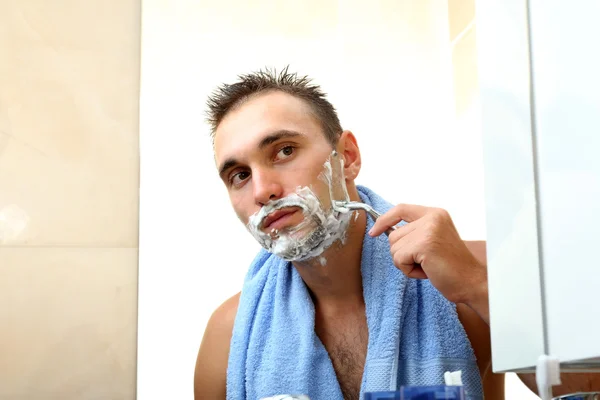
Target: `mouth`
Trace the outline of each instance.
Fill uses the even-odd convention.
[[[291,208],[287,208],[278,210],[271,213],[264,219],[261,225],[261,230],[265,231],[269,231],[275,229],[279,230],[285,227],[299,210],[298,208],[295,207]]]

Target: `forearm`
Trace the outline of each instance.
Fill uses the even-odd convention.
[[[475,288],[472,290],[476,293],[471,300],[466,303],[472,310],[476,312],[481,319],[489,326],[490,325],[489,316],[489,304],[487,284],[487,276],[485,282],[481,284],[479,288]]]
[[[469,299],[465,304],[475,311],[484,322],[489,325],[489,300],[487,274],[486,241],[464,241],[465,245],[477,261],[482,267],[480,280],[478,278],[479,284],[469,288],[471,292]]]
[[[486,241],[464,241],[464,243],[468,249],[471,253],[481,265],[487,268],[487,262]]]

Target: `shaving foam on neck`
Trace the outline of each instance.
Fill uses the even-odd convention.
[[[259,212],[251,216],[247,225],[250,232],[261,245],[270,252],[279,256],[288,261],[305,261],[319,256],[337,240],[344,241],[346,232],[350,219],[350,214],[340,214],[332,210],[327,211],[323,209],[320,201],[311,189],[307,187],[297,188],[296,192],[284,198],[270,202],[261,208]],[[289,207],[299,207],[304,215],[303,221],[297,225],[280,231],[273,235],[262,231],[260,227],[263,220],[274,211]]]

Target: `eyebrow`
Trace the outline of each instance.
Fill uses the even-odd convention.
[[[289,130],[278,130],[262,138],[257,147],[261,150],[270,145],[282,139],[287,138],[292,138],[302,136],[306,136],[300,132]],[[225,160],[221,165],[219,169],[219,176],[223,177],[226,171],[241,163],[235,158],[232,157]]]

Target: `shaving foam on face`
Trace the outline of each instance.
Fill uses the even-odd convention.
[[[262,246],[270,252],[279,256],[288,261],[303,261],[319,256],[336,241],[344,239],[347,228],[350,220],[349,215],[324,210],[319,200],[309,187],[297,188],[296,193],[271,202],[262,207],[260,211],[250,217],[248,225],[249,231]],[[275,233],[270,234],[261,230],[261,224],[267,216],[277,210],[291,207],[297,207],[302,211],[304,218],[302,222],[295,226],[283,229]]]
[[[324,170],[318,177],[328,185],[330,204],[328,208],[324,208],[315,193],[308,187],[298,188],[294,194],[271,202],[262,207],[260,211],[249,218],[248,229],[259,243],[270,252],[290,261],[302,261],[317,257],[338,240],[344,245],[347,229],[352,215],[347,208],[336,206],[336,201],[350,201],[343,174],[343,161],[334,150],[324,165]],[[302,211],[304,218],[300,224],[277,232],[266,233],[261,230],[262,221],[270,214],[277,210],[291,207],[297,207]],[[326,260],[322,255],[319,259],[320,264],[325,266]]]
[[[335,149],[330,155],[328,159],[324,164],[324,170],[318,177],[327,184],[329,188],[331,207],[334,210],[339,213],[348,213],[349,209],[341,205],[350,201],[345,181],[344,170],[344,159],[340,157]]]

